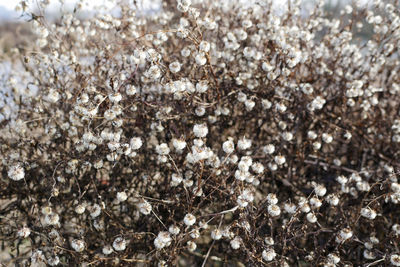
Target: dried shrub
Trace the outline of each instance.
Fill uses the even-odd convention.
[[[398,182],[400,129],[400,78],[399,73],[400,17],[398,2],[375,1],[370,7],[357,3],[344,7],[340,17],[327,19],[322,1],[305,15],[300,2],[289,3],[287,12],[277,16],[268,1],[247,6],[229,1],[164,1],[161,10],[149,16],[140,13],[135,4],[121,3],[115,16],[100,12],[92,18],[77,19],[81,4],[71,13],[63,13],[60,21],[51,23],[36,14],[31,18],[38,39],[30,46],[13,52],[20,63],[5,84],[12,90],[16,111],[9,115],[3,112],[1,139],[1,195],[2,201],[0,235],[4,247],[11,250],[12,262],[26,265],[103,266],[202,266],[209,264],[228,266],[244,264],[248,266],[323,266],[400,265],[398,246],[400,230],[400,186]],[[366,26],[374,30],[368,41],[357,36]]]

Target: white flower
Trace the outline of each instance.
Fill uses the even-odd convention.
[[[236,236],[233,240],[230,241],[230,246],[233,247],[231,248],[235,250],[239,249],[242,242],[242,239],[240,237]]]
[[[122,251],[126,249],[126,241],[125,239],[121,237],[117,237],[114,241],[113,244],[113,248],[117,251]]]
[[[282,133],[282,138],[286,141],[291,141],[293,138],[293,134],[290,132],[287,131]]]
[[[156,65],[151,66],[145,73],[145,76],[152,80],[156,80],[161,77],[161,72],[158,66]]]
[[[323,202],[316,197],[312,197],[309,202],[313,208],[317,208],[321,207],[322,203]]]
[[[400,256],[397,254],[393,254],[392,256],[391,254],[390,260],[392,265],[396,266],[400,266]]]
[[[18,181],[24,178],[25,176],[25,172],[23,167],[19,164],[15,164],[9,168],[8,173],[9,178],[15,181]]]
[[[156,152],[161,155],[166,155],[170,153],[170,150],[167,144],[166,143],[162,143],[162,144],[156,146]]]
[[[263,152],[266,154],[273,154],[275,151],[275,146],[273,144],[269,144],[263,147]]]
[[[187,47],[183,48],[181,51],[181,55],[184,57],[189,57],[191,52],[189,48]]]
[[[267,196],[267,200],[269,204],[276,204],[278,203],[278,199],[276,195],[277,194],[271,193],[270,192]]]
[[[274,239],[271,237],[265,237],[264,239],[265,245],[266,243],[269,247],[270,246],[274,245]]]
[[[329,204],[333,206],[337,206],[339,202],[339,198],[335,195],[333,194],[331,194],[327,196],[326,199]]]
[[[171,186],[177,186],[181,183],[183,179],[181,175],[174,173],[173,173],[171,177]]]
[[[243,138],[238,140],[237,146],[239,150],[246,150],[250,148],[252,143],[253,142],[249,139],[248,139],[244,136]]]
[[[311,223],[315,223],[317,220],[317,216],[316,218],[315,214],[310,212],[310,214],[309,212],[306,216],[307,220]]]
[[[211,233],[211,238],[214,240],[218,240],[222,238],[222,234],[220,230],[218,229],[214,229]]]
[[[203,52],[209,52],[210,48],[210,43],[206,41],[202,41],[199,46],[199,50]]]
[[[392,231],[394,231],[396,235],[400,235],[400,225],[398,224],[394,224],[392,227]]]
[[[59,215],[55,213],[49,213],[51,214],[47,214],[44,219],[44,223],[47,225],[55,225],[59,223]]]
[[[244,103],[247,111],[251,111],[254,107],[255,106],[255,102],[251,100],[246,100]]]
[[[60,99],[60,95],[57,90],[52,89],[49,92],[48,96],[47,94],[47,101],[48,101],[52,103],[56,103]]]
[[[319,150],[321,147],[321,143],[319,142],[314,142],[313,145],[313,149],[315,150]]]
[[[199,93],[205,93],[208,89],[208,81],[206,80],[203,80],[199,81],[196,85],[196,91]]]
[[[230,154],[234,152],[234,144],[232,140],[228,140],[224,142],[222,146],[224,152],[228,154]]]
[[[362,214],[360,215],[366,218],[371,220],[376,219],[374,218],[378,215],[377,214],[375,211],[368,207],[369,208],[362,208],[360,213]]]
[[[102,252],[104,255],[108,255],[112,253],[114,251],[112,247],[113,246],[107,245],[102,248]]]
[[[193,214],[189,213],[185,215],[184,219],[184,223],[188,226],[193,226],[191,225],[195,224],[196,220],[196,218]]]
[[[268,205],[268,213],[273,217],[279,216],[281,212],[280,208],[278,208],[280,207],[274,204],[270,204],[272,205]]]
[[[77,252],[82,252],[85,248],[85,242],[81,240],[75,239],[71,241],[71,247]]]
[[[96,218],[97,217],[101,214],[101,208],[98,204],[94,204],[91,208],[90,210],[90,214],[92,218]]]
[[[134,137],[130,139],[130,145],[131,149],[136,150],[137,150],[141,147],[143,143],[140,137]]]
[[[172,143],[174,147],[177,151],[181,151],[182,150],[186,147],[186,143],[185,140],[179,139],[174,138],[172,141]]]
[[[196,250],[197,246],[195,242],[191,241],[189,241],[188,240],[187,245],[188,250],[194,252],[192,251]]]
[[[297,208],[297,206],[293,203],[285,203],[284,206],[284,210],[288,213],[290,214],[294,214],[296,212]]]
[[[195,126],[194,124],[193,130],[194,134],[196,137],[201,138],[205,137],[208,133],[208,128],[206,124],[196,124]]]
[[[120,102],[122,99],[122,95],[118,92],[110,94],[109,93],[108,98],[109,98],[111,102],[116,103]]]
[[[152,209],[152,207],[150,203],[144,200],[138,204],[137,205],[137,206],[139,210],[142,214],[147,215],[151,213]]]
[[[125,90],[126,94],[129,96],[135,95],[137,90],[135,86],[130,84],[128,85],[127,86]]]
[[[84,213],[86,209],[85,205],[81,204],[77,205],[75,208],[75,212],[78,214],[82,214]]]
[[[252,170],[257,174],[260,174],[264,172],[264,167],[261,163],[257,162],[255,164],[254,162],[251,166]]]
[[[328,262],[334,264],[338,264],[340,261],[340,257],[337,255],[333,253],[331,253],[327,255]]]
[[[364,258],[370,260],[372,260],[376,258],[376,257],[375,253],[367,249],[365,249],[363,253]]]
[[[262,256],[264,260],[269,262],[270,261],[274,260],[275,256],[276,258],[276,254],[274,250],[275,249],[269,248],[271,249],[266,250],[268,251],[264,250],[262,252]]]
[[[169,228],[169,232],[173,235],[178,235],[180,233],[180,229],[179,227],[175,225],[171,225]]]
[[[119,202],[124,202],[127,198],[128,197],[126,193],[122,191],[123,192],[117,192],[117,198]]]
[[[181,69],[181,64],[177,61],[173,62],[169,65],[169,68],[172,73],[176,73],[180,71]]]
[[[320,197],[324,196],[325,195],[327,191],[325,186],[317,184],[316,184],[314,188],[315,194]]]
[[[350,228],[345,228],[343,229],[339,232],[339,233],[336,238],[336,242],[339,243],[341,243],[351,238],[353,234],[353,233]]]
[[[334,140],[333,139],[332,135],[325,133],[323,133],[322,136],[322,140],[326,143],[330,143]]]
[[[200,237],[200,233],[199,229],[196,228],[194,229],[190,232],[190,237],[194,239],[196,239]]]
[[[286,158],[285,157],[281,155],[278,155],[274,157],[274,161],[279,165],[283,165],[286,161]]]
[[[336,179],[338,182],[339,183],[343,185],[347,183],[348,182],[348,178],[342,175],[338,176]]]
[[[31,232],[30,229],[31,228],[29,228],[25,226],[23,227],[20,229],[19,229],[17,233],[18,237],[23,238],[25,238],[29,236]]]
[[[204,54],[205,53],[198,53],[195,58],[196,64],[200,66],[202,66],[206,64],[207,60],[207,59]]]
[[[308,130],[307,136],[309,139],[314,140],[317,138],[317,133],[316,135],[315,131],[310,130],[309,132]]]
[[[56,266],[58,265],[60,261],[58,256],[56,255],[53,257],[49,257],[47,260],[48,265],[52,266]]]
[[[170,245],[172,240],[172,238],[170,236],[169,232],[163,231],[158,234],[159,235],[155,238],[154,243],[154,244],[157,249],[161,249]]]

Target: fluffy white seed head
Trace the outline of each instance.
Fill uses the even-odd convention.
[[[127,243],[125,239],[121,237],[117,237],[114,241],[113,243],[113,247],[115,250],[116,251],[122,251],[126,249],[126,245]]]
[[[156,146],[156,152],[160,155],[166,155],[170,153],[170,150],[167,144],[166,143],[162,143],[162,144]]]
[[[176,73],[180,71],[181,69],[181,64],[177,61],[172,62],[169,66],[169,68],[172,73]]]
[[[318,184],[316,186],[315,184],[314,190],[316,195],[320,197],[323,197],[326,193],[327,191],[325,186]]]
[[[273,251],[275,250],[271,248],[267,250],[263,250],[262,253],[262,257],[265,261],[269,262],[275,259],[276,255],[275,251]]]
[[[275,146],[273,144],[269,144],[263,147],[263,151],[265,154],[269,154],[270,155],[274,153],[275,151]]]
[[[391,264],[395,266],[400,266],[400,255],[396,254],[392,254],[394,255],[391,255],[390,260]]]
[[[273,217],[279,216],[281,212],[280,208],[278,208],[280,207],[274,204],[272,204],[268,206],[268,213]]]
[[[193,251],[192,252],[196,250],[197,246],[196,243],[192,241],[188,241],[187,243],[187,247],[189,251]]]
[[[336,238],[336,242],[339,243],[341,243],[351,238],[353,234],[352,230],[348,228],[343,228],[345,229],[342,229],[339,233]]]
[[[77,239],[75,239],[71,241],[71,244],[70,242],[72,248],[77,252],[82,252],[85,248],[86,245],[84,241]]]
[[[161,249],[170,245],[172,240],[172,238],[170,236],[169,232],[163,231],[158,234],[159,235],[155,238],[154,243],[154,244],[157,249]]]
[[[136,150],[137,150],[141,147],[143,143],[140,137],[133,137],[132,139],[131,137],[130,144],[131,149]]]
[[[309,212],[306,216],[307,220],[311,223],[313,223],[317,222],[317,218],[315,214],[310,212],[310,214]]]
[[[152,207],[150,203],[144,200],[142,201],[138,204],[137,205],[138,208],[140,212],[141,213],[145,215],[147,215],[151,213],[152,209]]]
[[[184,218],[184,222],[187,226],[191,226],[195,224],[196,220],[196,218],[193,214],[189,213],[187,214],[186,214]]]
[[[25,172],[23,167],[19,164],[14,164],[9,168],[8,173],[7,172],[9,178],[15,181],[18,181],[24,178],[25,176]]]
[[[128,197],[126,193],[127,192],[121,191],[123,192],[117,192],[117,200],[120,202],[124,202]]]
[[[279,165],[283,165],[286,161],[286,158],[285,157],[281,155],[278,155],[274,157],[274,159],[275,163]]]
[[[196,137],[201,138],[205,137],[208,133],[208,128],[206,124],[195,124],[193,128],[193,132]]]
[[[253,142],[249,139],[247,139],[244,135],[244,137],[238,140],[237,146],[239,150],[246,150],[250,148],[252,143]]]
[[[377,214],[374,210],[368,207],[366,208],[362,208],[360,213],[362,214],[360,215],[368,219],[372,220],[376,218]]]
[[[235,148],[234,145],[233,141],[232,140],[228,140],[224,142],[222,147],[224,152],[228,154],[229,154],[233,153]]]
[[[215,230],[211,231],[211,238],[214,240],[218,240],[222,238],[222,234],[220,230],[218,229],[213,229]]]
[[[114,251],[112,247],[113,246],[107,245],[102,248],[102,252],[104,255],[108,255],[112,253]]]
[[[232,249],[236,250],[240,248],[242,241],[242,239],[240,237],[236,236],[235,238],[230,241],[230,245]]]
[[[169,230],[169,234],[170,233],[173,235],[178,235],[180,233],[180,229],[179,227],[175,225],[171,225],[168,230]]]
[[[172,141],[172,143],[174,147],[177,151],[182,151],[186,146],[187,145],[185,140],[181,139],[174,138]]]

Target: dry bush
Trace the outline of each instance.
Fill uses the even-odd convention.
[[[247,266],[400,266],[399,246],[400,221],[400,186],[398,182],[400,129],[400,78],[399,74],[400,16],[398,2],[375,1],[369,8],[358,3],[344,7],[339,18],[327,19],[322,1],[304,15],[299,1],[291,2],[285,14],[275,15],[268,1],[246,7],[231,1],[164,1],[162,11],[147,16],[137,11],[135,4],[119,3],[120,13],[114,16],[100,12],[93,18],[77,20],[80,4],[72,13],[64,13],[60,22],[51,23],[36,14],[32,21],[38,40],[26,48],[14,52],[24,69],[16,69],[5,84],[12,90],[17,111],[1,121],[1,196],[2,200],[0,235],[4,247],[11,249],[12,263],[33,266],[41,264],[67,266],[233,266],[243,264]],[[373,35],[367,41],[354,37],[366,27],[373,28]]]

